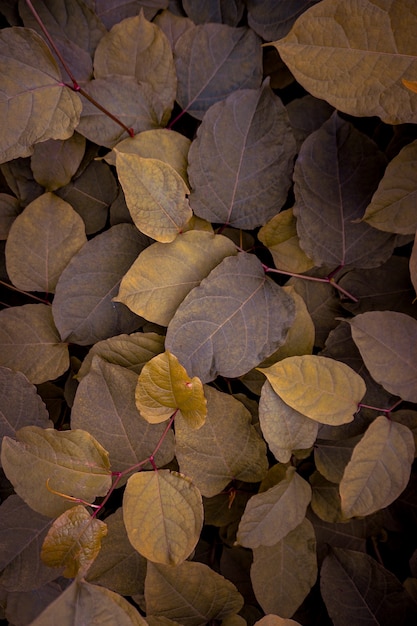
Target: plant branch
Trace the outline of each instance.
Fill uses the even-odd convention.
[[[48,300],[40,298],[29,292],[27,292],[16,287],[8,283],[1,280],[0,281],[0,285],[1,285],[9,289],[26,296],[31,298],[37,301],[50,306],[51,304]]]
[[[293,277],[316,282],[320,282],[329,284],[354,302],[359,302],[359,299],[357,298],[338,284],[333,277],[334,271],[327,277],[323,278],[294,273],[269,267],[263,264],[264,271],[267,273],[276,273]]]

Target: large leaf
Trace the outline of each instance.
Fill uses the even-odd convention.
[[[71,259],[87,241],[85,233],[84,222],[68,203],[51,193],[46,193],[30,203],[14,222],[10,230],[6,245],[6,265],[8,274],[13,284],[20,289],[28,291],[36,291],[53,293],[60,275]]]
[[[156,356],[145,364],[139,376],[135,392],[135,399],[136,405],[142,416],[151,423],[159,423],[167,420],[175,411],[179,410],[183,418],[190,427],[198,429],[204,424],[207,412],[207,403],[201,381],[196,377],[190,379],[185,369],[174,355],[166,351]]]
[[[74,578],[78,574],[83,577],[99,553],[101,545],[101,540],[107,533],[107,525],[97,518],[93,518],[83,505],[78,505],[61,514],[53,523],[48,532],[42,545],[41,558],[49,567],[65,567],[63,575],[69,578]]]
[[[59,69],[44,40],[36,33],[30,29],[14,27],[2,29],[0,36],[0,64],[1,88],[0,110],[3,123],[3,129],[0,144],[0,163],[16,158],[30,155],[34,143],[51,139],[65,139],[71,136],[79,120],[81,109],[81,102],[78,94],[63,86]]]
[[[275,613],[285,617],[291,617],[302,602],[316,581],[317,573],[316,543],[313,526],[309,520],[304,519],[298,526],[273,546],[259,546],[253,550],[253,562],[250,572],[251,579],[255,594],[258,601],[265,613]]]
[[[11,307],[0,311],[0,365],[22,372],[31,382],[36,384],[55,379],[64,373],[69,368],[69,356],[67,344],[62,343],[58,332],[54,324],[51,306],[44,304],[28,304],[17,307]]]
[[[237,254],[236,248],[231,240],[221,235],[216,235],[202,231],[188,231],[179,235],[170,243],[155,242],[140,254],[122,280],[116,301],[122,302],[137,314],[157,324],[167,326],[184,298],[196,286],[226,257]]]
[[[208,23],[189,28],[180,36],[175,45],[174,56],[178,80],[177,101],[182,108],[198,119],[202,119],[204,113],[212,104],[225,98],[238,89],[260,87],[262,75],[262,60],[260,40],[252,30],[244,27],[236,28],[223,24]]]
[[[110,228],[86,243],[83,247],[72,259],[61,275],[57,285],[52,308],[55,323],[63,340],[69,341],[83,345],[89,345],[120,333],[136,330],[141,325],[141,320],[122,304],[113,302],[112,298],[117,293],[120,281],[142,249],[147,246],[147,241],[131,224],[120,224]]]
[[[1,453],[2,464],[6,475],[12,483],[17,494],[34,510],[44,515],[55,517],[76,504],[55,492],[88,501],[107,494],[111,484],[111,476],[107,452],[102,447],[90,434],[82,430],[64,431],[57,431],[53,429],[44,429],[34,426],[25,426],[16,433],[17,441],[6,437],[3,441]]]
[[[354,222],[362,217],[383,173],[385,157],[371,140],[334,112],[321,128],[310,135],[302,145],[294,170],[295,193],[296,203],[293,210],[297,220],[297,229],[302,249],[318,265],[340,266],[351,265],[358,267],[375,267],[382,264],[392,253],[395,243],[394,236],[375,229],[363,222]]]
[[[227,224],[240,228],[251,229],[263,224],[279,210],[285,202],[290,185],[295,153],[295,142],[285,107],[266,82],[261,89],[236,90],[225,100],[214,104],[205,114],[196,139],[192,142],[189,154],[189,176],[191,187],[190,204],[196,214],[212,222]]]
[[[248,482],[257,482],[263,479],[267,470],[267,460],[265,444],[251,424],[251,415],[244,405],[236,399],[209,386],[205,386],[204,390],[207,400],[207,416],[205,424],[197,431],[191,429],[183,419],[176,419],[175,425],[176,443],[176,455],[181,471],[191,478],[204,496],[211,497],[221,492],[232,479]]]
[[[340,485],[340,493],[342,504],[342,511],[346,517],[365,516],[387,506],[397,499],[408,483],[415,452],[414,438],[409,428],[380,415],[368,428],[361,440],[355,447],[350,460],[345,469]]]
[[[125,195],[127,205],[133,221],[139,230],[160,242],[167,243],[173,241],[189,220],[192,214],[187,197],[189,190],[183,179],[169,164],[154,158],[145,158],[133,153],[116,153],[116,160],[117,173]]]
[[[353,369],[341,362],[325,357],[314,355],[299,356],[289,357],[267,368],[260,369],[266,376],[274,390],[286,404],[306,416],[321,423],[335,425],[347,423],[353,420],[354,416],[358,409],[358,404],[365,394],[366,388],[364,381]]]
[[[245,373],[284,343],[287,332],[295,317],[295,308],[292,298],[288,295],[275,283],[265,275],[261,264],[257,258],[242,252],[238,256],[225,258],[202,282],[189,293],[179,307],[168,327],[165,347],[176,356],[191,376],[198,376],[204,383],[213,380],[218,374],[229,377],[236,377]]]
[[[413,0],[398,0],[394,2],[383,0],[322,0],[302,15],[285,38],[273,43],[296,78],[308,92],[315,96],[326,100],[336,108],[355,116],[378,116],[388,124],[394,124],[417,121],[417,99],[402,85],[401,78],[414,79],[417,74],[417,49],[414,34],[417,28],[417,17],[415,13]]]
[[[295,467],[289,467],[286,472],[285,477],[267,491],[254,495],[249,501],[240,522],[237,535],[237,540],[240,545],[254,549],[260,546],[273,546],[299,525],[302,521],[311,498],[311,489],[309,484],[295,472]]]
[[[238,612],[243,607],[243,598],[232,583],[202,563],[186,561],[176,568],[149,563],[145,584],[145,597],[147,614],[157,616],[163,616],[172,620],[176,620],[184,626],[203,626],[212,620],[222,620],[227,616]]]
[[[136,473],[128,479],[123,499],[123,517],[129,539],[136,550],[150,561],[170,565],[177,565],[183,562],[191,553],[197,544],[203,524],[203,508],[201,494],[191,481],[179,473],[166,470]]]
[[[71,427],[84,429],[94,436],[108,452],[113,472],[121,472],[145,460],[154,452],[165,430],[165,425],[151,425],[139,414],[135,404],[135,389],[138,376],[133,372],[95,356],[88,374],[81,380],[75,395],[71,416]],[[174,455],[173,433],[168,433],[153,460],[157,466],[162,466],[171,461]]]
[[[353,317],[349,322],[351,326],[352,336],[372,377],[388,391],[410,402],[417,402],[417,391],[415,383],[417,372],[417,356],[414,348],[417,335],[417,321],[405,314],[393,311],[370,311]]]

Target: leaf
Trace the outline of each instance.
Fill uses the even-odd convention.
[[[25,158],[18,158],[0,165],[0,170],[13,194],[18,198],[19,204],[19,208],[23,207],[43,193],[43,189],[34,179],[30,164],[30,157]]]
[[[346,518],[341,509],[341,502],[338,485],[329,481],[316,470],[309,479],[312,489],[311,509],[320,519],[327,523],[332,524],[346,523]]]
[[[261,429],[267,443],[271,451],[277,460],[283,463],[289,462],[291,458],[293,450],[310,448],[314,443],[316,439],[318,430],[318,423],[312,420],[285,404],[275,392],[267,380],[263,385],[259,405],[259,420]]]
[[[51,306],[44,304],[28,304],[0,310],[0,365],[22,372],[32,383],[38,384],[49,380],[53,380],[63,374],[69,368],[69,356],[67,344],[62,343],[53,320]]]
[[[130,477],[127,483],[123,498],[123,517],[129,539],[135,549],[150,561],[172,566],[182,563],[191,553],[197,544],[203,524],[203,506],[200,492],[188,479],[179,473],[166,470],[137,473]]]
[[[208,23],[186,29],[176,42],[174,56],[178,82],[176,99],[180,106],[197,119],[202,119],[205,112],[214,103],[224,99],[233,92],[239,89],[256,89],[260,86],[262,77],[262,66],[260,40],[254,32],[244,27],[236,28],[223,24]]]
[[[142,252],[122,280],[116,301],[122,302],[138,315],[163,326],[168,326],[178,307],[188,293],[202,281],[225,257],[237,254],[236,248],[231,240],[223,236],[201,231],[190,231],[179,235],[170,243],[155,242]]]
[[[334,483],[338,483],[342,480],[343,474],[347,464],[351,458],[353,449],[362,437],[362,434],[346,439],[340,438],[334,441],[330,440],[321,440],[317,441],[314,450],[314,458],[317,469],[326,479]]]
[[[66,140],[49,140],[35,145],[31,160],[31,166],[35,180],[48,191],[53,191],[68,184],[78,168],[84,155],[86,145],[85,138],[75,132],[71,137]]]
[[[167,351],[154,357],[144,366],[138,378],[135,393],[135,399],[136,405],[142,416],[151,424],[159,423],[168,420],[175,411],[179,410],[183,418],[190,427],[198,429],[204,424],[207,412],[206,403],[202,382],[196,377],[190,379],[185,369],[174,355]]]
[[[2,552],[0,560],[0,580],[2,588],[15,592],[36,589],[56,578],[58,572],[49,570],[40,559],[40,547],[51,523],[51,519],[33,511],[16,495],[11,495],[0,505],[0,528],[2,540]]]
[[[319,129],[328,119],[335,110],[324,100],[317,99],[309,94],[293,100],[287,104],[286,108],[296,141],[298,153],[304,140],[313,132]]]
[[[415,239],[412,249],[409,261],[409,264],[410,278],[414,288],[414,291],[417,292],[417,246],[416,241]]]
[[[15,372],[7,367],[0,367],[0,440],[5,436],[14,437],[17,430],[26,425],[33,425],[45,428],[51,426],[48,412],[35,386],[29,382],[25,375],[20,372]]]
[[[263,479],[267,470],[266,446],[251,423],[251,415],[244,405],[233,397],[205,385],[204,392],[207,399],[207,417],[205,423],[198,431],[192,430],[184,419],[175,419],[176,455],[181,472],[189,476],[204,496],[211,497],[219,493],[234,479],[249,482],[257,482]]]
[[[166,617],[172,620],[177,620],[185,626],[202,626],[213,620],[220,620],[239,611],[243,605],[243,598],[232,583],[202,563],[186,561],[175,568],[152,563],[148,564],[147,574],[145,584],[145,597],[147,614]]]
[[[84,222],[68,203],[51,193],[45,193],[28,205],[12,224],[6,244],[6,265],[8,274],[13,284],[21,290],[54,293],[58,279],[72,257],[80,250],[87,240],[85,233]]]
[[[313,525],[306,518],[299,525],[273,546],[259,546],[253,550],[253,563],[250,570],[250,575],[256,598],[265,613],[278,613],[284,617],[291,617],[301,604],[316,581],[317,573],[316,543]],[[285,625],[285,620],[281,622],[275,622],[275,626],[279,626],[280,623]]]
[[[297,411],[310,418],[324,424],[338,425],[351,422],[358,409],[358,404],[365,394],[366,388],[363,379],[348,366],[341,362],[325,357],[314,355],[299,356],[289,357],[265,369],[260,369],[266,376],[274,390],[284,402]]]
[[[0,164],[12,159],[31,155],[34,143],[50,139],[65,139],[71,136],[78,123],[81,111],[81,102],[78,94],[63,86],[59,69],[49,49],[41,37],[30,29],[14,27],[16,28],[3,28],[0,34],[0,74],[2,78],[1,87],[2,97],[0,101],[3,123],[3,130],[0,146]]]
[[[301,248],[296,226],[297,220],[295,219],[293,209],[287,209],[282,211],[273,217],[259,230],[258,239],[268,248],[272,255],[274,262],[276,268],[294,273],[303,273],[314,267],[314,263],[305,253]]]
[[[256,622],[255,623],[256,626],[301,626],[299,622],[293,621],[295,620],[280,617],[276,615],[268,614]]]
[[[82,579],[76,578],[72,584],[67,587],[55,601],[48,605],[46,609],[32,622],[30,626],[56,626],[57,622],[61,624],[74,624],[78,623],[91,624],[98,623],[103,620],[104,615],[106,620],[111,616],[112,623],[122,626],[147,626],[146,621],[130,603],[123,597],[105,588],[91,584]]]
[[[173,50],[175,49],[176,42],[186,29],[194,28],[195,24],[192,20],[182,15],[178,15],[171,12],[171,10],[164,10],[156,15],[153,21],[160,27],[167,37]]]
[[[340,266],[351,265],[364,268],[379,266],[391,256],[394,245],[394,236],[374,229],[364,222],[356,223],[362,216],[381,178],[385,164],[385,157],[370,139],[334,113],[320,129],[312,133],[303,143],[294,170],[294,190],[296,202],[293,210],[297,221],[297,230],[302,250],[318,265]],[[323,180],[327,191],[323,194]]]
[[[417,188],[414,182],[413,174],[417,165],[417,141],[414,141],[403,148],[397,156],[388,164],[383,177],[368,206],[362,219],[373,227],[386,232],[402,234],[415,234],[417,227],[417,213],[415,207],[415,203],[417,195]]]
[[[142,12],[138,15],[127,18],[114,25],[111,30],[99,42],[94,57],[94,69],[95,77],[99,79],[117,75],[134,77],[138,83],[145,83],[149,85],[154,95],[152,99],[155,110],[161,120],[161,125],[167,123],[175,100],[177,81],[171,48],[168,40],[164,33],[156,24],[149,22]]]
[[[168,0],[130,0],[130,3],[125,0],[114,0],[109,4],[107,0],[96,0],[95,5],[95,9],[97,14],[101,19],[108,30],[122,19],[136,15],[142,10],[145,16],[148,20],[152,20],[160,9],[166,9],[168,5]]]
[[[298,18],[292,29],[285,38],[273,43],[298,82],[312,95],[326,100],[337,109],[354,116],[379,116],[386,124],[412,123],[417,121],[417,103],[412,94],[405,89],[401,81],[402,77],[413,78],[417,75],[417,63],[413,34],[417,26],[416,17],[408,0],[392,3],[370,0],[322,0]]]
[[[209,0],[183,0],[183,7],[188,17],[196,24],[203,24],[209,22],[214,22],[226,24],[230,26],[237,26],[242,18],[244,11],[244,4],[242,0],[220,0],[214,3]]]
[[[135,389],[138,375],[118,365],[107,362],[95,355],[88,373],[81,381],[76,391],[71,414],[71,427],[87,430],[108,451],[112,470],[116,472],[123,472],[136,465],[154,453],[164,433],[165,426],[151,425],[138,413],[135,403]],[[172,432],[168,434],[153,458],[158,468],[170,462],[174,456],[174,440]]]
[[[52,308],[55,323],[63,340],[82,345],[89,345],[120,333],[136,330],[141,324],[141,320],[121,304],[113,302],[112,298],[117,292],[121,279],[142,249],[148,244],[146,240],[131,224],[120,224],[110,228],[87,242],[83,247],[72,259],[61,275],[57,285]]]
[[[145,234],[161,242],[166,243],[173,241],[191,217],[192,213],[186,196],[189,192],[188,188],[179,174],[167,163],[151,158],[143,158],[136,154],[117,153],[116,158],[117,173],[126,198],[126,203],[135,225]]]
[[[100,550],[102,537],[107,534],[107,526],[104,522],[92,517],[84,505],[78,505],[61,514],[53,523],[46,536],[42,546],[41,559],[50,567],[65,567],[63,575],[68,578],[72,578],[78,575],[85,575],[90,566],[97,556]]]
[[[248,22],[250,27],[261,37],[266,41],[270,41],[283,38],[288,32],[298,17],[318,0],[294,0],[284,3],[278,3],[273,0],[247,0],[248,14]]]
[[[411,606],[410,600],[400,582],[396,577],[367,554],[339,548],[333,548],[330,554],[325,558],[321,570],[321,591],[328,612],[335,626],[347,626],[353,623],[358,626],[363,626],[372,622],[381,626],[389,626],[394,623],[403,624],[412,623],[417,615],[416,608]],[[344,594],[339,594],[342,587]]]
[[[397,499],[408,483],[415,452],[414,438],[409,428],[399,423],[391,421],[381,414],[370,425],[361,440],[355,447],[350,460],[346,467],[339,487],[342,504],[342,511],[346,517],[361,516],[368,515],[387,506]]]
[[[18,199],[9,194],[4,193],[0,193],[0,240],[3,240],[7,239],[10,228],[16,218],[20,212],[20,205]]]
[[[295,142],[284,105],[265,82],[261,89],[246,89],[236,90],[224,100],[213,105],[205,114],[196,138],[192,143],[189,151],[190,205],[197,215],[212,222],[229,224],[237,228],[251,229],[261,225],[271,218],[284,203],[290,186],[295,150]]]
[[[266,491],[252,496],[246,507],[240,522],[237,535],[237,540],[240,545],[254,549],[260,546],[273,546],[299,525],[302,521],[311,498],[311,489],[309,484],[295,472],[295,467],[289,467],[284,478],[277,484]]]
[[[417,358],[413,347],[417,333],[417,321],[405,314],[393,311],[370,311],[353,317],[349,322],[351,326],[352,336],[372,377],[388,391],[408,401],[417,402],[417,392],[415,386],[415,380],[417,369]]]
[[[75,504],[54,492],[59,492],[63,494],[88,501],[93,500],[98,496],[105,496],[110,487],[111,477],[107,453],[90,434],[82,430],[58,431],[51,429],[43,429],[36,426],[25,426],[16,433],[17,441],[7,437],[3,439],[1,454],[2,465],[6,475],[13,485],[17,494],[36,512],[52,517],[59,515]]]
[[[292,298],[288,295],[275,283],[266,276],[258,259],[245,253],[241,253],[234,257],[226,258],[196,287],[189,293],[178,308],[168,327],[165,346],[170,352],[174,353],[190,375],[197,376],[204,382],[208,382],[220,375],[233,378],[242,375],[284,343],[287,332],[294,319],[295,309]],[[227,343],[227,350],[223,349]]]

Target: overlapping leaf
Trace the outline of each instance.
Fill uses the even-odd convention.
[[[323,264],[336,267],[340,265],[353,265],[357,267],[375,267],[387,260],[392,253],[395,241],[392,235],[377,230],[363,222],[354,222],[362,217],[383,173],[385,157],[371,140],[334,112],[321,128],[310,135],[302,145],[294,170],[295,194],[296,202],[293,210],[297,220],[297,229],[302,249],[319,266]]]
[[[0,193],[0,240],[6,240],[11,226],[17,216],[20,212],[20,205],[18,199],[13,196],[9,194],[4,193]]]
[[[85,138],[75,132],[71,137],[66,140],[49,140],[35,145],[31,160],[31,166],[35,180],[48,191],[53,191],[68,184],[78,168],[84,155],[86,143]]]
[[[289,619],[277,616],[278,615],[268,614],[256,622],[255,621],[256,626],[301,626],[299,622]]]
[[[417,121],[417,102],[412,93],[405,89],[401,81],[403,77],[413,80],[417,74],[417,50],[414,36],[417,26],[417,17],[412,0],[401,0],[394,2],[385,2],[381,0],[323,0],[300,16],[287,36],[273,44],[298,81],[312,95],[326,100],[337,109],[355,116],[378,116],[387,124],[394,124]]]
[[[241,376],[284,343],[287,332],[295,317],[295,308],[292,298],[266,276],[258,259],[244,252],[237,256],[224,259],[201,283],[189,293],[179,307],[168,327],[165,347],[175,354],[191,376],[197,375],[203,382],[209,382],[219,374],[230,377]]]
[[[195,24],[191,19],[171,12],[171,10],[165,10],[157,14],[153,21],[160,27],[167,37],[173,50],[175,49],[176,42],[185,31],[185,30],[194,28]]]
[[[368,428],[361,440],[355,447],[350,460],[345,469],[340,485],[340,493],[342,504],[342,510],[346,517],[361,516],[368,515],[387,506],[397,499],[408,483],[415,452],[414,438],[409,428],[399,423],[389,420],[381,414]]]
[[[136,16],[142,9],[145,16],[148,20],[152,20],[159,11],[168,7],[169,0],[147,0],[144,2],[141,0],[133,0],[133,2],[126,3],[125,0],[112,0],[110,5],[107,0],[96,0],[95,5],[96,12],[108,29],[121,21],[119,20],[129,17]]]
[[[17,431],[17,441],[7,437],[3,441],[1,456],[4,471],[14,487],[17,494],[36,512],[52,517],[59,515],[76,504],[55,492],[89,501],[106,494],[111,484],[111,477],[107,451],[88,433],[82,430],[60,431],[52,429],[43,429],[36,426],[26,426]]]
[[[184,0],[183,5],[186,14],[192,19],[195,24],[202,24],[208,22],[213,22],[227,24],[231,26],[237,26],[241,19],[244,12],[244,2],[241,0],[220,0],[214,3],[209,0]]]
[[[160,325],[167,326],[186,295],[195,287],[226,257],[237,254],[236,248],[232,241],[224,236],[202,231],[189,231],[177,236],[171,243],[156,242],[143,251],[122,279],[116,301],[122,302],[137,314]]]
[[[205,385],[204,392],[207,399],[207,416],[205,424],[197,431],[191,430],[184,419],[176,419],[176,455],[181,471],[191,478],[204,496],[211,497],[221,492],[232,479],[250,482],[257,482],[263,479],[267,470],[266,446],[251,424],[251,415],[244,405],[233,397]]]
[[[189,556],[197,544],[203,524],[203,508],[201,494],[191,481],[179,473],[166,470],[136,473],[128,479],[123,500],[123,517],[129,539],[136,550],[150,561],[170,565],[179,565]]]
[[[283,38],[288,32],[298,17],[318,0],[290,0],[290,2],[281,3],[274,0],[247,0],[248,14],[248,23],[251,28],[266,41],[270,41]]]
[[[0,163],[32,154],[33,143],[50,139],[65,139],[71,136],[78,123],[82,105],[78,94],[63,86],[59,69],[50,51],[42,38],[31,29],[21,28],[4,28],[0,35],[0,68],[2,97],[0,101],[3,129],[0,145]]]

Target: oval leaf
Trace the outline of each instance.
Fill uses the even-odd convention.
[[[339,425],[352,421],[358,409],[358,405],[367,390],[362,378],[348,366],[341,362],[325,357],[313,355],[289,357],[265,369],[259,368],[266,376],[273,389],[281,398],[284,402],[297,411],[310,418],[324,424]]]
[[[235,257],[228,257],[221,262],[198,287],[194,288],[182,302],[168,327],[165,347],[176,356],[190,375],[197,375],[204,383],[213,380],[218,374],[232,378],[242,375],[255,366],[284,342],[287,332],[295,318],[295,306],[291,297],[280,287],[265,275],[261,263],[257,258],[245,253],[241,253]]]
[[[86,144],[85,138],[76,132],[68,140],[49,140],[35,145],[31,160],[31,166],[35,180],[48,191],[53,191],[68,184],[76,172],[81,162],[85,152]]]
[[[183,562],[191,553],[197,544],[203,524],[203,508],[201,494],[188,479],[180,474],[166,470],[136,473],[128,479],[123,499],[123,516],[129,540],[137,551],[151,561],[168,565],[177,565]]]
[[[342,511],[346,517],[365,516],[387,506],[397,499],[408,483],[414,456],[415,447],[413,435],[409,428],[399,423],[389,420],[381,414],[371,424],[360,441],[355,447],[350,460],[345,469],[340,485],[340,493],[342,504]]]

